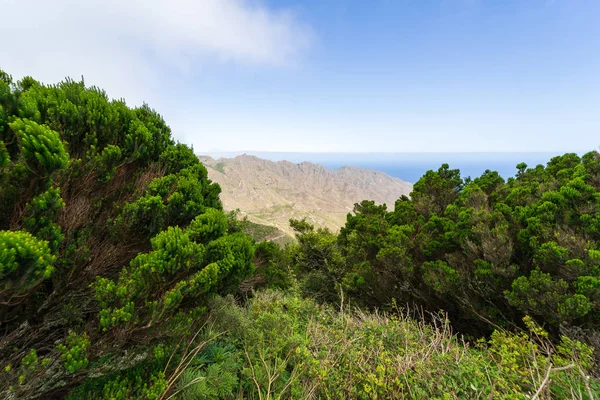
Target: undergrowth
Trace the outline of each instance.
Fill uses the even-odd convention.
[[[408,398],[437,399],[549,399],[560,398],[593,399],[600,390],[600,381],[590,376],[592,369],[592,348],[565,337],[557,347],[551,344],[545,331],[528,318],[524,321],[529,330],[516,334],[496,330],[490,338],[468,343],[452,332],[449,321],[444,313],[414,317],[415,313],[401,310],[391,313],[369,313],[342,307],[338,309],[318,304],[291,291],[266,290],[259,292],[244,305],[237,304],[233,297],[216,297],[209,306],[209,318],[198,334],[187,342],[182,343],[169,359],[162,353],[162,369],[155,368],[149,379],[161,379],[160,393],[147,391],[147,383],[138,382],[144,390],[134,391],[145,398],[166,399],[305,399],[320,398],[387,399]],[[131,378],[120,376],[102,385],[88,385],[88,393],[80,386],[70,398],[129,398],[114,396],[116,384],[127,386],[129,394],[133,393]],[[111,394],[104,397],[95,393]]]

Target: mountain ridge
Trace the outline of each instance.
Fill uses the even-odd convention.
[[[232,158],[223,158],[214,159],[208,156],[198,156],[202,163],[207,167],[209,178],[220,184],[222,190],[221,199],[226,210],[233,210],[237,209],[251,221],[274,226],[288,234],[292,233],[288,222],[290,218],[305,218],[319,227],[324,227],[336,232],[344,224],[347,213],[351,212],[355,203],[368,199],[380,204],[384,203],[393,208],[395,200],[401,196],[409,194],[413,185],[391,176],[384,172],[348,165],[332,170],[321,165],[307,161],[295,163],[286,160],[272,161],[245,154]]]

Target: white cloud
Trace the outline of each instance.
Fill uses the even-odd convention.
[[[274,10],[261,3],[244,0],[0,0],[2,15],[0,34],[4,41],[0,49],[0,68],[18,77],[29,75],[48,83],[56,82],[67,76],[77,79],[83,75],[87,82],[105,88],[111,97],[125,97],[129,103],[153,102],[159,95],[156,91],[161,83],[172,78],[172,73],[180,74],[210,62],[236,63],[253,66],[279,67],[294,64],[298,57],[311,43],[311,30],[289,10]]]

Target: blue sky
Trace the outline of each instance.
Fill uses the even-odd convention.
[[[164,115],[179,140],[193,145],[197,152],[226,151],[362,152],[585,151],[600,147],[600,0],[374,0],[370,1],[330,0],[170,0],[95,0],[83,1],[0,0],[0,6],[10,14],[27,16],[29,28],[22,32],[23,18],[11,18],[0,26],[1,36],[14,38],[0,48],[0,67],[17,77],[30,74],[46,82],[55,82],[66,76],[85,77],[87,83],[106,88],[110,96],[126,98],[131,105],[146,101]]]

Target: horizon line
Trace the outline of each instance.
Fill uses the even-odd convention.
[[[254,153],[273,153],[296,154],[544,154],[555,153],[564,154],[571,153],[584,154],[591,151],[597,151],[597,149],[587,150],[544,150],[526,151],[522,150],[516,151],[441,151],[359,151],[285,151],[263,150],[224,150],[196,151],[194,148],[194,152],[198,155],[207,155],[213,153],[237,153],[241,154]]]

